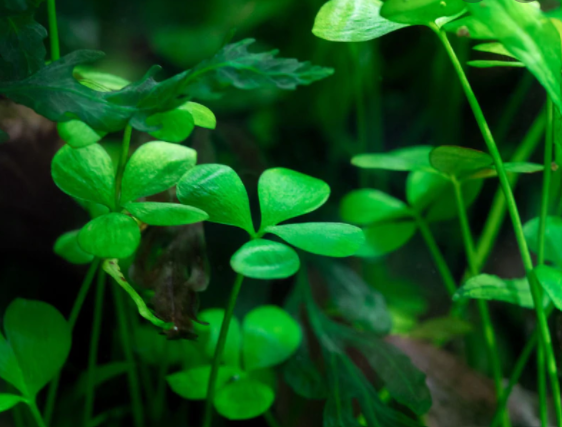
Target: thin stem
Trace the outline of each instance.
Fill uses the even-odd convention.
[[[538,376],[537,383],[539,398],[539,411],[541,423],[541,427],[548,427],[548,417],[547,394],[546,369],[545,360],[545,354],[543,345],[537,345],[537,368]]]
[[[222,322],[218,340],[213,359],[205,405],[205,409],[203,427],[210,427],[212,422],[213,412],[213,404],[215,392],[215,386],[222,357],[229,327],[233,314],[236,302],[244,277],[242,274],[237,274],[231,293],[225,314]]]
[[[56,4],[55,0],[48,0],[47,5],[48,11],[49,33],[51,53],[51,60],[54,61],[60,59],[60,49],[58,29],[56,9]]]
[[[90,265],[84,279],[72,308],[68,321],[71,332],[75,325],[88,292],[91,286],[95,274],[99,266],[101,260],[96,258]],[[50,425],[53,413],[60,381],[60,371],[51,382],[49,386],[46,404],[44,414],[45,424]]]
[[[435,264],[441,276],[447,290],[451,296],[456,292],[457,288],[454,278],[434,238],[432,233],[426,221],[416,212],[415,214],[415,218],[421,233],[432,256]]]
[[[164,409],[166,398],[166,392],[167,388],[166,377],[169,367],[169,362],[168,358],[164,357],[160,364],[158,372],[158,379],[155,396],[153,402],[153,406],[152,417],[154,421],[158,421],[161,419]]]
[[[33,400],[28,402],[28,405],[30,409],[32,415],[36,423],[39,427],[45,427],[47,426],[44,421],[38,408],[36,402]]]
[[[522,224],[517,207],[501,157],[480,106],[474,94],[462,67],[449,42],[446,33],[434,26],[434,30],[446,49],[459,78],[482,134],[497,171],[499,180],[507,202],[507,208],[510,215],[523,264],[528,278],[535,306],[535,311],[540,332],[545,348],[548,371],[550,378],[558,427],[562,427],[562,401],[560,393],[560,385],[558,381],[558,371],[549,329],[543,306],[539,283],[533,270],[533,264],[524,234]]]
[[[92,330],[90,340],[90,344],[87,375],[86,392],[83,427],[88,427],[92,418],[95,394],[95,374],[96,368],[100,334],[103,315],[103,304],[106,280],[106,274],[104,270],[100,269],[98,276],[93,319]]]
[[[277,421],[269,409],[263,415],[269,427],[281,427],[281,424]]]
[[[127,162],[129,151],[132,133],[132,127],[129,125],[127,125],[124,131],[124,133],[121,150],[115,181],[115,209],[118,209],[121,190],[121,185],[124,169]]]
[[[116,312],[119,326],[120,339],[123,347],[123,350],[128,367],[128,372],[129,390],[131,399],[134,424],[135,427],[144,427],[144,413],[142,400],[140,391],[139,380],[132,349],[131,336],[127,323],[125,312],[127,308],[123,300],[123,296],[118,286],[111,286],[114,296]]]
[[[491,361],[492,369],[496,391],[499,401],[503,393],[501,365],[498,355],[496,340],[494,331],[488,307],[484,300],[478,300],[478,306],[483,325],[489,360]],[[475,249],[466,208],[464,201],[460,182],[453,176],[451,180],[453,185],[463,240],[471,277],[478,274],[478,270],[476,262]],[[509,416],[505,411],[502,424],[506,427],[510,425]]]

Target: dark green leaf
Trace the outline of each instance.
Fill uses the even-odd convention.
[[[80,246],[77,239],[80,230],[77,230],[65,233],[56,240],[54,247],[54,252],[69,262],[75,264],[87,264],[93,260],[94,256],[85,252]]]
[[[267,368],[282,363],[292,355],[298,348],[302,338],[301,330],[297,322],[286,312],[278,307],[265,305],[253,310],[245,316],[242,326],[243,337],[242,341],[243,345],[242,350],[245,371]]]
[[[455,317],[447,316],[430,319],[416,326],[409,332],[408,336],[415,339],[426,340],[433,341],[441,345],[446,343],[453,339],[470,333],[473,329],[472,325],[465,320]]]
[[[82,148],[93,144],[101,140],[106,134],[105,132],[94,130],[85,123],[78,120],[72,120],[60,123],[56,126],[60,137],[73,148]]]
[[[71,344],[71,335],[69,326],[64,318],[54,307],[39,301],[16,299],[8,307],[4,316],[4,327],[6,339],[0,335],[0,352],[3,356],[0,360],[0,376],[20,390],[27,398],[34,399],[36,394],[57,374],[64,364],[69,353]]]
[[[234,271],[248,277],[258,279],[277,279],[290,277],[297,272],[300,266],[300,260],[296,252],[291,248],[281,243],[261,239],[257,239],[244,244],[232,257],[230,262]]]
[[[323,413],[323,427],[362,427],[354,413],[353,401],[350,396],[346,396],[343,398],[334,393],[326,402]],[[343,390],[342,394],[346,392]]]
[[[416,231],[417,227],[416,223],[412,221],[404,221],[400,222],[380,223],[364,228],[365,242],[357,251],[356,255],[362,257],[378,257],[398,249],[404,245],[412,238]]]
[[[398,23],[414,25],[429,25],[437,22],[441,22],[443,17],[453,17],[458,15],[464,11],[466,6],[462,0],[449,0],[445,1],[437,0],[386,0],[383,4],[380,14],[385,18]]]
[[[340,206],[340,214],[343,220],[347,222],[359,225],[366,225],[377,222],[408,217],[412,215],[408,206],[403,202],[381,191],[373,189],[362,189],[355,190],[347,194],[342,200]]]
[[[562,268],[562,245],[560,244],[562,241],[562,218],[553,216],[549,216],[546,221],[545,244],[545,259],[554,263],[558,266]],[[526,222],[523,228],[526,239],[531,250],[537,253],[538,249],[538,241],[539,219],[538,217]]]
[[[123,175],[121,196],[120,201],[122,205],[139,198],[156,194],[176,185],[182,176],[196,164],[197,154],[193,149],[175,144],[159,141],[155,141],[143,145],[133,153],[127,164]]]
[[[78,241],[82,249],[88,253],[101,258],[127,258],[135,252],[140,242],[140,232],[139,227],[135,220],[128,216],[120,213],[110,213],[94,219],[85,225],[80,232],[78,236]]]
[[[190,224],[203,221],[207,219],[208,215],[201,210],[190,206],[170,203],[146,202],[139,202],[135,203],[129,203],[124,206],[131,214],[141,221],[147,224],[157,226],[170,226]]]
[[[179,182],[177,188],[178,199],[184,204],[196,207],[206,212],[209,216],[209,221],[239,227],[245,230],[253,237],[254,231],[247,192],[237,173],[228,166],[216,164],[204,164],[195,167],[185,174]]]
[[[471,298],[473,299],[494,300],[507,302],[527,308],[534,308],[534,303],[527,278],[517,279],[502,279],[493,275],[481,274],[471,278],[461,287],[457,291],[453,297],[453,301]]]
[[[198,315],[201,321],[209,323],[209,325],[202,325],[197,327],[197,331],[202,333],[201,342],[203,344],[204,350],[209,362],[214,356],[216,347],[219,337],[220,331],[224,317],[224,309],[208,309],[203,311]],[[240,358],[242,346],[242,335],[238,319],[233,317],[229,325],[226,341],[221,361],[226,365],[240,367]]]
[[[6,411],[10,409],[19,403],[25,401],[23,397],[17,395],[4,393],[0,393],[0,412],[2,412]]]
[[[206,398],[211,368],[210,364],[175,373],[167,376],[166,378],[173,391],[185,399],[194,400],[202,400]],[[231,379],[237,377],[242,373],[239,369],[229,366],[221,366],[219,369],[217,379],[215,384],[216,392],[220,391]]]
[[[194,119],[191,113],[182,105],[172,110],[156,114],[147,118],[146,124],[159,129],[149,132],[150,135],[160,140],[176,143],[182,142],[190,136],[195,126]]]
[[[325,399],[328,395],[326,380],[318,368],[317,364],[311,361],[308,346],[304,340],[294,356],[289,359],[283,368],[284,380],[294,391],[298,395],[307,399]]]
[[[456,146],[439,146],[432,150],[429,157],[431,165],[437,170],[445,174],[461,178],[465,175],[478,170],[488,167],[493,164],[493,159],[489,154],[476,150],[468,148]]]
[[[330,0],[322,6],[315,19],[314,26],[312,31],[316,36],[330,41],[349,42],[357,42],[366,41],[378,38],[388,33],[404,27],[405,25],[395,23],[383,18],[379,14],[382,2],[375,0]]]
[[[67,145],[63,146],[55,155],[52,162],[51,172],[55,183],[62,191],[74,197],[99,203],[112,208],[115,203],[115,176],[111,159],[106,151],[98,143],[79,149],[75,149]]]
[[[352,164],[358,167],[368,169],[378,169],[398,171],[407,171],[431,169],[429,158],[429,154],[432,150],[432,146],[412,146],[391,151],[387,153],[373,154],[363,154],[353,157]]]
[[[466,61],[468,65],[473,67],[480,68],[505,67],[525,68],[525,63],[524,65],[522,62],[514,61],[490,60],[474,60],[470,61]]]
[[[257,381],[245,378],[230,383],[216,392],[214,403],[217,412],[224,417],[231,420],[242,420],[254,418],[262,414],[270,408],[274,401],[275,397],[274,391],[267,385]]]
[[[562,310],[562,272],[559,270],[549,266],[541,265],[536,267],[534,271],[539,281],[554,305],[558,310]]]
[[[258,190],[262,217],[260,231],[264,231],[268,227],[289,219],[314,211],[326,202],[330,193],[330,187],[325,182],[307,175],[285,168],[273,168],[265,171],[259,179]]]

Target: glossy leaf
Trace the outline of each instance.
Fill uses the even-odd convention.
[[[277,365],[288,359],[299,347],[302,337],[300,326],[288,313],[276,306],[266,305],[254,309],[245,316],[242,326],[243,338],[242,343],[243,363],[246,371],[261,369]]]
[[[53,307],[43,302],[31,300],[16,299],[8,307],[4,316],[5,339],[0,333],[0,352],[3,356],[0,360],[0,376],[13,385],[27,397],[33,400],[37,393],[57,374],[64,364],[69,353],[71,345],[71,335],[69,325],[61,314]]]
[[[159,129],[149,132],[151,136],[160,140],[176,143],[182,142],[190,136],[195,126],[194,119],[192,115],[187,109],[182,106],[177,107],[177,108],[150,116],[146,121],[149,126],[154,127]]]
[[[512,61],[490,60],[473,60],[471,61],[467,61],[467,65],[477,68],[483,68],[502,67],[506,67],[525,68],[525,65],[523,63],[516,61]]]
[[[216,392],[214,403],[217,412],[224,417],[231,420],[242,420],[254,418],[262,414],[270,408],[274,401],[275,397],[274,391],[267,385],[257,381],[245,378],[230,383]]]
[[[411,0],[407,1],[399,0],[386,0],[383,4],[380,12],[383,17],[394,22],[413,25],[428,25],[432,23],[438,22],[440,18],[455,16],[461,13],[465,10],[465,3],[461,0],[449,0],[445,1],[437,0]]]
[[[409,171],[430,169],[429,154],[432,150],[432,146],[412,146],[391,151],[387,153],[367,154],[361,154],[353,157],[352,164],[358,167],[368,169],[378,169],[398,171]]]
[[[114,185],[115,177],[111,159],[107,152],[98,144],[79,149],[75,149],[67,145],[63,146],[55,155],[52,162],[51,171],[55,184],[64,192],[71,196],[113,207],[115,202],[115,189]]]
[[[78,241],[81,248],[86,252],[101,258],[127,258],[135,252],[140,242],[140,230],[135,220],[128,216],[120,213],[110,213],[94,219],[85,225],[80,232],[78,236]]]
[[[489,154],[476,150],[468,148],[456,146],[440,146],[433,149],[430,154],[430,163],[435,169],[443,173],[460,178],[469,173],[488,167],[493,164],[493,159]]]
[[[562,242],[562,218],[553,216],[549,216],[546,221],[545,244],[545,259],[554,263],[559,267],[562,267],[562,245],[559,243]],[[537,254],[538,248],[538,233],[540,219],[537,217],[524,224],[523,230],[530,249]]]
[[[251,216],[248,196],[245,187],[236,172],[228,166],[217,164],[204,164],[195,167],[185,174],[178,183],[177,190],[177,196],[181,203],[201,209],[209,215],[209,221],[239,227],[247,231],[251,235],[255,234]]]
[[[3,412],[8,410],[12,408],[16,405],[21,402],[25,402],[25,399],[21,396],[12,394],[4,393],[0,393],[0,412]]]
[[[131,214],[141,221],[149,225],[160,226],[170,226],[190,224],[203,221],[208,219],[208,215],[202,210],[189,206],[171,203],[147,202],[138,202],[134,203],[129,203],[124,206]]]
[[[311,223],[293,224],[268,227],[265,232],[274,234],[300,249],[319,255],[335,257],[347,257],[355,254],[359,248],[364,242],[365,238],[361,229],[348,224],[338,223]]]
[[[330,187],[325,182],[313,177],[285,168],[273,168],[265,171],[261,176],[258,183],[258,192],[262,217],[260,230],[287,220],[316,210],[326,202],[330,194]]]
[[[100,71],[90,67],[77,66],[73,72],[74,76],[79,83],[91,89],[102,92],[118,91],[132,83],[120,76]]]
[[[534,308],[534,303],[527,278],[517,279],[502,279],[493,275],[481,274],[471,278],[461,287],[457,291],[453,297],[454,301],[470,298],[477,299],[503,301],[518,305],[527,308]]]
[[[340,215],[345,222],[360,225],[367,225],[372,223],[395,219],[410,217],[412,215],[408,206],[403,202],[379,190],[371,189],[355,190],[347,194],[342,200],[340,206]]]
[[[396,250],[403,246],[412,238],[416,231],[417,225],[412,221],[403,221],[399,222],[381,223],[372,225],[364,229],[365,241],[364,245],[360,247],[356,255],[362,257],[378,257]]]
[[[550,298],[555,307],[559,310],[562,310],[562,272],[558,269],[544,265],[540,265],[534,269],[537,278],[541,284],[546,293]]]
[[[169,329],[174,325],[171,323],[167,323],[156,317],[148,307],[142,298],[131,286],[125,279],[120,269],[117,259],[108,259],[103,262],[102,267],[129,295],[137,307],[139,314],[156,326],[165,329]]]
[[[207,107],[201,104],[193,102],[188,102],[180,107],[185,109],[190,112],[193,118],[195,125],[201,127],[209,129],[215,129],[217,123],[216,118],[213,112]]]
[[[166,379],[172,390],[177,394],[186,399],[193,400],[203,400],[206,398],[211,368],[210,364],[204,366],[198,367],[168,375]],[[230,366],[219,366],[217,379],[215,385],[216,392],[222,389],[232,378],[236,378],[241,374],[240,370]]]
[[[57,239],[54,245],[54,252],[67,261],[73,264],[86,264],[90,262],[94,259],[94,256],[84,251],[80,246],[77,238],[80,230],[75,230],[63,234]]]
[[[122,205],[139,198],[156,194],[176,185],[182,176],[196,164],[197,154],[193,149],[175,144],[159,141],[155,141],[143,145],[135,151],[129,160],[125,168],[122,181],[122,188],[120,201]]]
[[[261,239],[257,239],[244,244],[232,257],[230,262],[234,271],[248,277],[258,279],[278,279],[290,277],[297,272],[300,266],[300,260],[296,252],[291,248],[281,243]]]
[[[204,350],[209,362],[214,357],[215,351],[219,336],[220,331],[224,317],[224,309],[208,309],[201,312],[199,316],[201,321],[209,323],[209,325],[205,325],[197,326],[197,330],[202,332],[202,337],[201,341],[204,345]],[[233,316],[229,325],[226,341],[221,361],[226,365],[240,367],[240,359],[242,344],[242,336],[239,321]]]
[[[85,123],[78,120],[72,120],[66,122],[58,123],[57,128],[60,138],[74,148],[82,148],[93,144],[101,140],[106,134],[105,132],[94,130]]]
[[[536,5],[509,0],[486,0],[476,4],[467,4],[468,9],[479,21],[483,23],[498,41],[533,73],[546,90],[558,109],[562,112],[562,100],[561,91],[562,77],[560,71],[562,67],[562,56],[561,41],[558,32],[550,20],[544,18],[540,10]]]
[[[404,27],[405,25],[394,23],[380,16],[380,10],[382,2],[375,0],[330,0],[322,6],[315,19],[314,26],[312,30],[313,34],[321,38],[332,41],[347,42],[357,42],[366,41],[378,38],[388,33]]]

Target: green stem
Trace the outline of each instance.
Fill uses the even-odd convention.
[[[478,300],[478,307],[483,324],[489,360],[491,361],[493,376],[498,400],[502,398],[503,391],[501,365],[498,355],[496,340],[494,331],[487,303],[483,300]],[[460,182],[454,177],[450,178],[454,188],[455,197],[464,244],[471,277],[477,275],[478,271],[476,261],[476,253],[468,219],[466,207],[464,201]],[[509,416],[505,411],[502,424],[506,427],[510,426]]]
[[[106,280],[106,274],[104,270],[100,269],[98,276],[93,319],[92,330],[90,340],[90,344],[87,375],[86,392],[83,427],[88,427],[92,418],[95,393],[95,372],[96,368],[100,334],[103,315],[103,304]]]
[[[72,332],[80,312],[88,292],[91,286],[92,282],[101,260],[96,258],[90,265],[84,279],[70,313],[68,324]],[[52,419],[58,388],[60,381],[60,371],[50,383],[47,398],[44,414],[45,424],[50,425]]]
[[[60,47],[58,30],[56,8],[56,0],[48,0],[47,3],[48,12],[49,32],[50,43],[51,53],[51,61],[57,61],[60,57]]]
[[[46,425],[37,406],[36,402],[33,400],[28,402],[28,405],[30,409],[32,415],[36,423],[39,427],[46,427]]]
[[[242,274],[237,274],[231,293],[225,314],[222,322],[218,340],[213,359],[205,405],[205,409],[203,427],[210,427],[211,425],[213,414],[213,404],[215,392],[215,386],[222,357],[229,327],[233,314],[236,302],[244,277]]]
[[[545,360],[545,354],[543,345],[538,345],[537,350],[537,366],[538,378],[537,383],[539,398],[539,411],[541,423],[541,427],[548,427],[548,417],[547,394],[546,369]]]
[[[165,402],[166,398],[166,392],[167,388],[166,375],[168,371],[169,367],[169,361],[167,357],[164,357],[164,360],[161,361],[158,372],[158,381],[154,401],[152,415],[154,421],[159,421],[161,418],[164,411]]]
[[[269,427],[281,427],[281,424],[277,421],[269,409],[263,415]]]
[[[448,266],[439,248],[427,223],[416,211],[414,214],[418,226],[432,256],[435,264],[440,274],[448,292],[451,296],[456,292],[457,288],[456,283]]]
[[[489,152],[493,159],[501,186],[507,201],[507,208],[510,215],[515,235],[519,248],[524,268],[529,281],[532,294],[535,305],[535,310],[542,341],[545,347],[548,371],[551,382],[553,397],[557,418],[557,427],[562,427],[562,403],[558,378],[558,371],[550,334],[540,292],[541,286],[534,273],[532,260],[524,234],[522,224],[512,190],[499,152],[482,111],[459,61],[449,42],[446,33],[434,26],[434,30],[446,49],[464,90]]]
[[[139,380],[132,349],[131,334],[128,328],[125,312],[127,308],[123,300],[123,296],[118,286],[111,286],[114,296],[116,311],[119,327],[120,338],[123,348],[123,350],[128,367],[128,373],[129,389],[132,405],[133,418],[135,427],[144,427],[144,413],[142,400],[140,391]]]
[[[129,125],[127,125],[124,132],[121,150],[117,171],[115,181],[115,210],[119,209],[119,204],[121,189],[121,184],[124,171],[127,162],[129,151],[132,133],[132,127]]]

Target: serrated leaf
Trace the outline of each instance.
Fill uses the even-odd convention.
[[[175,144],[159,141],[154,141],[143,145],[135,151],[127,163],[123,174],[120,200],[121,206],[139,198],[156,194],[176,185],[182,176],[196,164],[197,154],[193,149]]]
[[[206,397],[211,369],[211,365],[207,365],[198,367],[175,373],[167,376],[166,379],[172,390],[177,394],[186,399],[193,400],[204,400]],[[219,366],[218,375],[216,380],[215,387],[216,392],[220,391],[232,378],[236,378],[241,374],[240,370],[231,366]]]
[[[367,154],[360,154],[352,158],[352,164],[358,167],[368,169],[377,169],[399,171],[407,171],[431,169],[429,161],[429,154],[432,150],[432,146],[414,146],[394,150],[387,153]]]
[[[213,112],[207,107],[198,103],[192,102],[188,102],[180,108],[184,108],[190,112],[193,117],[194,123],[197,126],[209,129],[215,129],[217,123],[216,118]]]
[[[140,242],[140,232],[139,227],[135,220],[128,216],[120,213],[111,213],[95,218],[85,225],[79,233],[78,240],[80,247],[86,252],[101,258],[115,258],[119,259],[126,258],[133,254],[136,250]]]
[[[544,265],[540,265],[534,269],[537,278],[548,296],[554,305],[558,310],[562,310],[562,272],[555,268]]]
[[[205,353],[209,361],[214,357],[216,347],[219,337],[220,331],[224,317],[224,309],[208,309],[201,312],[199,316],[200,320],[209,324],[204,326],[203,325],[197,326],[197,331],[201,333],[202,337],[200,341],[203,345]],[[237,318],[233,317],[229,325],[221,362],[228,366],[240,367],[240,359],[242,343],[242,336],[239,322]]]
[[[257,239],[244,244],[232,257],[230,263],[234,271],[248,277],[258,279],[278,279],[290,277],[297,272],[300,266],[300,260],[296,252],[291,248],[284,244],[267,240]]]
[[[159,129],[149,132],[150,135],[157,139],[169,142],[178,143],[183,141],[189,137],[195,126],[194,119],[191,113],[182,106],[177,107],[177,108],[150,116],[146,122],[149,126]]]
[[[246,371],[261,369],[277,365],[288,359],[298,348],[302,338],[301,330],[298,324],[288,313],[276,306],[266,305],[252,310],[245,317],[242,325],[243,341],[242,351],[244,367]]]
[[[470,61],[467,61],[467,65],[477,68],[483,68],[502,67],[506,67],[525,68],[525,64],[517,61],[513,61],[491,60],[474,60]]]
[[[13,385],[27,398],[34,399],[37,393],[57,374],[64,364],[69,353],[71,344],[71,335],[69,325],[61,314],[53,307],[43,302],[31,300],[16,299],[8,307],[4,316],[4,327],[6,338],[0,334],[0,352],[3,356],[0,360],[0,376]]]
[[[250,211],[249,200],[245,187],[236,172],[228,166],[217,164],[205,164],[196,166],[184,175],[177,185],[177,196],[181,203],[199,208],[209,215],[209,221],[239,227],[247,231],[250,235],[254,236],[254,229]]]
[[[386,34],[406,26],[406,25],[394,23],[380,16],[380,10],[382,2],[375,0],[330,0],[322,6],[315,19],[314,26],[312,30],[313,34],[321,38],[332,41],[345,42],[357,42],[366,41],[378,38]]]
[[[461,0],[449,0],[445,1],[439,0],[411,0],[407,1],[399,0],[386,0],[383,4],[380,12],[381,16],[391,21],[404,24],[417,25],[428,25],[437,22],[441,19],[439,18],[456,16],[465,10],[465,3]]]
[[[54,245],[54,252],[67,261],[73,264],[86,264],[90,262],[94,259],[94,256],[84,251],[80,246],[77,238],[80,230],[75,230],[63,234],[57,239]]]
[[[21,402],[25,402],[26,400],[21,396],[5,393],[0,393],[0,412],[3,412],[8,410],[12,408]]]
[[[562,242],[562,218],[553,216],[548,216],[546,221],[545,242],[545,259],[554,263],[559,267],[562,267],[562,245],[559,243]],[[540,219],[536,217],[524,224],[523,230],[529,247],[533,252],[537,253],[538,249],[538,232]]]
[[[71,196],[102,204],[113,209],[115,202],[115,176],[111,159],[106,151],[98,143],[90,146],[78,149],[65,145],[54,156],[51,167],[51,171],[54,182],[61,190]]]
[[[534,308],[534,303],[527,278],[517,279],[502,279],[497,276],[485,274],[480,274],[469,279],[461,286],[453,296],[453,301],[471,298],[477,299],[503,301],[518,305],[527,308]]]
[[[178,204],[170,203],[148,202],[138,202],[134,203],[129,203],[124,206],[131,214],[141,221],[149,225],[160,226],[171,226],[191,224],[206,220],[209,216],[203,211],[194,207]]]
[[[346,257],[354,255],[365,240],[362,230],[352,225],[340,223],[312,223],[292,224],[267,227],[265,231],[276,235],[297,248],[319,255],[335,257]]]
[[[416,223],[412,221],[403,221],[399,222],[381,223],[372,225],[363,229],[365,237],[365,242],[358,250],[355,255],[361,257],[379,257],[398,249],[407,243],[413,236],[417,229]]]
[[[316,210],[326,202],[330,193],[330,187],[322,180],[285,168],[273,168],[265,171],[261,176],[258,183],[258,192],[262,217],[260,231],[284,221]]]
[[[340,206],[340,215],[343,220],[350,223],[360,225],[365,225],[388,220],[410,217],[412,214],[408,206],[403,202],[379,190],[371,189],[355,190],[347,194],[342,200]]]
[[[216,392],[214,405],[218,413],[224,417],[231,420],[242,420],[254,418],[261,415],[269,409],[275,400],[275,393],[269,386],[258,381],[246,378],[241,379],[230,383]]]
[[[429,156],[431,165],[437,170],[443,173],[460,178],[466,175],[487,167],[493,164],[493,160],[491,156],[484,152],[468,148],[456,146],[440,146],[433,149]]]
[[[296,394],[307,399],[325,399],[328,395],[328,388],[325,377],[322,374],[315,363],[310,358],[308,347],[303,337],[303,342],[293,357],[291,357],[283,367],[283,373],[285,382],[291,387]]]
[[[59,123],[57,125],[57,130],[61,139],[74,148],[82,148],[93,144],[101,140],[106,134],[105,132],[94,130],[85,123],[78,120],[70,120],[70,121]]]

